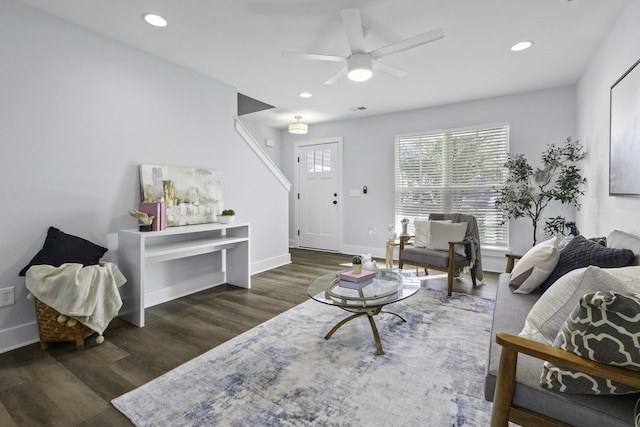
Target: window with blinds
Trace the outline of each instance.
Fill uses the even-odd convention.
[[[462,213],[474,215],[478,223],[482,247],[508,248],[508,222],[501,226],[501,216],[495,206],[498,195],[497,189],[503,184],[508,174],[504,165],[508,158],[509,142],[509,125],[496,125],[478,128],[453,129],[439,132],[404,135],[398,135],[395,139],[395,218],[396,230],[401,230],[400,221],[404,218],[410,219],[408,233],[413,234],[413,220],[418,217],[427,217],[431,213]]]

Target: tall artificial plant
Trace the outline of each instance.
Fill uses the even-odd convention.
[[[537,241],[537,233],[538,223],[543,217],[543,212],[550,202],[559,201],[563,204],[572,204],[579,210],[578,197],[584,194],[584,185],[587,179],[582,177],[581,169],[576,166],[586,155],[580,142],[568,138],[565,144],[558,146],[551,143],[541,155],[541,167],[533,168],[523,154],[511,156],[504,166],[508,169],[508,177],[502,187],[498,190],[499,196],[495,207],[501,212],[503,224],[509,220],[527,217],[531,219],[533,227],[533,246]],[[559,216],[554,218],[546,219],[544,230],[546,234],[563,233],[565,226],[565,219]]]

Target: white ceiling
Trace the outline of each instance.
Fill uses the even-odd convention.
[[[627,0],[188,0],[20,0],[22,2],[109,37],[234,86],[241,93],[276,107],[272,110],[249,114],[250,118],[275,128],[284,128],[298,114],[309,124],[408,110],[566,85],[575,83]],[[339,11],[350,7],[359,7],[366,33],[364,44],[368,51],[438,28],[444,29],[445,38],[386,58],[384,62],[408,72],[408,76],[399,79],[379,73],[367,82],[357,83],[344,79],[333,85],[322,84],[342,67],[342,63],[314,61],[283,57],[282,51],[306,52],[345,56],[350,54]],[[142,13],[156,12],[168,19],[169,25],[162,29],[151,27],[141,19]],[[522,52],[510,52],[510,46],[520,40],[534,40],[534,47]],[[304,90],[314,96],[305,100],[297,95]],[[366,111],[355,110],[363,105]]]

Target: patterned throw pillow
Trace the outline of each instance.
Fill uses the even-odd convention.
[[[621,294],[609,291],[600,291],[582,296],[579,306],[574,309],[555,339],[553,346],[575,354],[581,357],[601,363],[617,366],[633,370],[640,371],[640,352],[637,346],[637,340],[640,333],[640,294]],[[604,379],[544,362],[540,384],[544,387],[566,393],[591,394],[624,394],[640,392],[640,390]]]
[[[635,261],[635,254],[630,249],[617,249],[605,247],[588,240],[579,234],[561,251],[558,263],[547,279],[540,285],[540,289],[544,292],[558,279],[570,271],[587,266],[592,265],[604,268],[614,268],[632,265]]]
[[[518,262],[513,269],[510,277],[509,286],[513,293],[527,294],[533,292],[551,273],[558,263],[559,258],[558,241],[556,236],[531,248]]]

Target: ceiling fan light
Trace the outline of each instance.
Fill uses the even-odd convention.
[[[288,124],[288,129],[289,133],[296,134],[307,134],[308,132],[308,124],[302,123],[300,123],[301,116],[294,116],[297,120],[297,122]]]
[[[372,63],[373,61],[371,55],[367,54],[352,54],[347,61],[348,71],[347,76],[350,80],[359,82],[367,80],[371,78],[373,74],[372,69]]]
[[[358,82],[365,81],[371,78],[373,74],[372,70],[365,67],[360,68],[350,69],[347,75],[350,80]]]

